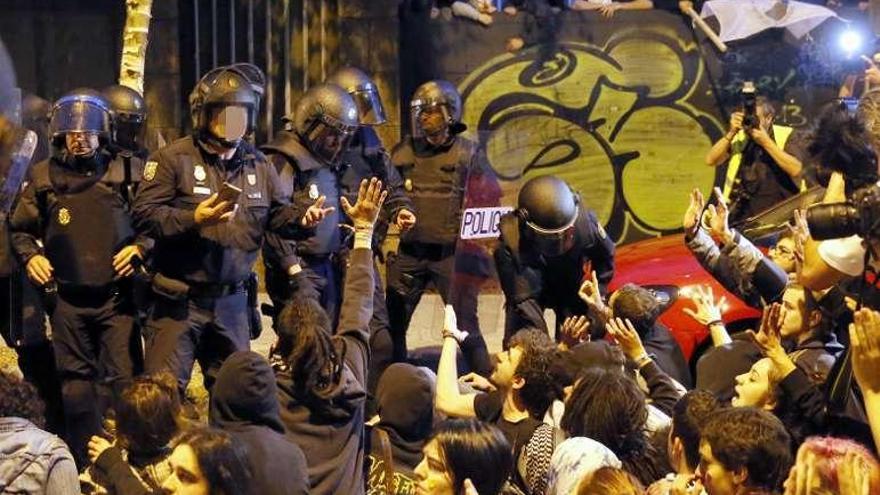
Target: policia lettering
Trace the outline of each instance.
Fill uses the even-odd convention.
[[[113,130],[112,114],[105,99],[94,90],[82,89],[67,94],[53,105],[50,120],[50,132],[53,148],[52,157],[34,166],[31,181],[23,193],[10,222],[14,249],[25,263],[31,280],[44,289],[52,327],[55,360],[62,384],[62,395],[67,429],[65,437],[81,467],[87,464],[87,443],[91,436],[100,433],[108,393],[102,390],[104,384],[115,394],[120,393],[133,375],[133,356],[139,353],[139,346],[133,346],[134,310],[131,300],[131,278],[134,260],[147,254],[151,243],[143,236],[136,236],[130,212],[127,176],[136,180],[141,174],[141,161],[131,157],[128,164],[107,149]],[[125,170],[127,165],[136,169],[134,173]]]

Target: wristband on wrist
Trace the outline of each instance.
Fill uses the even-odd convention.
[[[715,325],[719,325],[724,326],[724,322],[720,319],[716,319],[718,320],[713,320],[707,323],[707,328],[709,328]]]
[[[646,353],[644,353],[636,359],[635,362],[638,368],[640,369],[642,368],[650,362],[652,361],[652,360],[651,356]]]
[[[460,339],[458,334],[452,331],[444,329],[442,332],[442,337],[445,341],[446,338],[452,338],[456,343],[461,344],[461,343],[463,339]]]

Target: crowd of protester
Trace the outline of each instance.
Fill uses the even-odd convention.
[[[385,301],[378,302],[373,237],[392,186],[375,177],[357,182],[353,199],[342,196],[338,203],[354,234],[346,261],[336,315],[316,298],[294,290],[278,307],[273,322],[277,340],[269,357],[240,348],[214,357],[206,376],[211,396],[206,417],[200,417],[180,394],[191,370],[170,358],[156,369],[112,383],[112,405],[101,411],[80,402],[90,420],[104,419],[99,432],[72,450],[47,426],[46,407],[34,386],[10,371],[0,373],[0,488],[14,493],[177,494],[239,495],[276,494],[554,494],[743,495],[880,494],[880,293],[876,282],[880,236],[873,228],[842,239],[813,239],[805,211],[796,210],[767,246],[759,246],[732,227],[730,195],[716,187],[709,199],[694,189],[682,222],[684,244],[701,266],[729,293],[763,315],[744,331],[728,329],[725,300],[708,287],[692,287],[687,314],[705,328],[708,346],[690,366],[673,330],[660,322],[661,302],[651,289],[628,283],[609,293],[605,287],[613,272],[613,246],[597,254],[605,257],[607,273],[586,275],[575,294],[555,294],[558,299],[575,299],[582,309],[569,315],[556,306],[558,332],[524,323],[506,329],[505,342],[484,370],[470,362],[468,372],[460,373],[460,359],[479,332],[473,317],[458,313],[452,300],[431,330],[442,343],[436,369],[418,366],[404,358],[376,367],[381,349],[372,326]],[[837,104],[828,107],[797,154],[808,153],[817,168],[811,178],[825,186],[823,204],[868,197],[880,178],[873,130],[880,117],[869,92],[858,115]],[[220,208],[216,193],[184,215],[171,208],[151,217],[153,235],[166,234],[177,243],[187,223],[202,224],[197,232],[218,232],[237,212]],[[414,120],[429,137],[430,118],[440,119],[443,152],[452,148],[460,117],[460,100],[418,109],[428,98],[414,98]],[[256,157],[242,125],[236,139],[215,135],[236,127],[235,116],[223,112],[244,106],[221,98],[205,116],[205,127],[233,158],[239,145]],[[240,284],[193,284],[188,297],[213,301],[201,307],[203,319],[244,318],[218,301],[242,290]],[[300,155],[331,162],[341,149],[328,127],[340,121],[322,113],[302,131],[288,131],[304,150],[315,136],[337,144],[329,158],[317,146]],[[313,229],[331,211],[309,187],[310,206],[293,217],[280,200],[271,207],[298,227]],[[732,117],[730,131],[709,152],[706,162],[713,166],[738,153],[732,147],[743,131],[743,115]],[[793,186],[807,167],[768,134],[764,144],[772,160],[785,161]],[[174,174],[167,162],[148,161],[143,173],[149,195]],[[569,233],[580,217],[597,222],[563,181],[553,179],[570,194],[573,213],[558,232]],[[489,17],[497,7],[488,2],[452,2],[451,9]],[[189,345],[189,368],[200,349],[197,335],[167,344],[169,356]],[[772,105],[761,100],[760,121],[751,136],[772,130]],[[241,69],[226,67],[212,75],[238,78],[232,88],[251,91]],[[345,130],[359,128],[353,99],[346,115]],[[443,83],[430,82],[431,95],[452,99]],[[253,117],[260,106],[255,92],[246,94]],[[320,86],[324,94],[347,95],[343,87]],[[200,185],[208,172],[198,163],[193,174]],[[527,263],[518,250],[510,249],[510,263]],[[75,131],[67,131],[65,146],[76,148]],[[600,224],[593,235],[611,245]],[[571,8],[594,8],[595,3],[578,1]],[[335,103],[315,98],[322,112]],[[78,380],[98,390],[97,378]],[[248,191],[248,199],[264,199],[261,192]],[[412,178],[397,188],[412,192]],[[416,214],[402,221],[412,229]]]

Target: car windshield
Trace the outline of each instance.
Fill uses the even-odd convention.
[[[821,202],[825,189],[819,186],[815,186],[772,207],[732,226],[753,242],[757,244],[763,244],[767,240],[776,236],[786,228],[786,224],[793,220],[793,213],[795,209],[805,209],[811,205]]]

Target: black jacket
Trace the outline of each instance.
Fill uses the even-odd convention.
[[[288,237],[307,236],[313,231],[300,228],[299,222],[304,212],[296,209],[283,194],[277,173],[261,153],[247,143],[242,143],[232,159],[223,161],[205,151],[190,137],[184,137],[154,153],[144,167],[143,179],[134,204],[134,214],[138,230],[156,239],[154,265],[157,271],[168,277],[196,283],[238,283],[249,277],[267,230]],[[224,181],[242,188],[237,211],[230,222],[200,228],[195,224],[194,211],[198,204],[220,190]]]
[[[229,355],[219,371],[211,394],[209,419],[211,426],[225,430],[246,447],[251,471],[253,492],[265,495],[301,495],[309,493],[309,482],[305,457],[300,447],[285,436],[285,429],[281,421],[276,392],[276,380],[270,365],[262,356],[250,351],[240,351]]]
[[[317,398],[297,390],[289,369],[282,365],[275,367],[282,421],[287,429],[287,436],[303,449],[307,459],[309,476],[313,494],[361,494],[364,490],[364,408],[366,400],[366,378],[369,356],[369,333],[368,326],[373,310],[373,263],[371,249],[352,249],[347,273],[338,329],[335,339],[336,349],[343,363],[336,383],[332,384]]]

